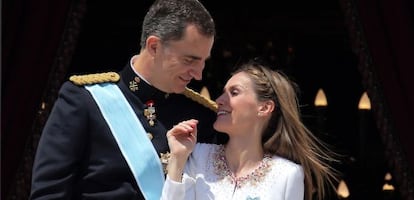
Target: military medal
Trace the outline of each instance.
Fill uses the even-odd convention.
[[[168,163],[170,158],[170,153],[168,151],[165,153],[160,153],[160,160],[162,164],[164,173],[167,174],[168,171],[167,170]]]
[[[154,126],[156,117],[155,112],[154,101],[150,100],[146,102],[147,107],[144,111],[144,115],[146,116],[150,126]]]

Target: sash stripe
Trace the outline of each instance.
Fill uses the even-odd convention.
[[[158,200],[160,199],[164,182],[164,175],[161,163],[157,153],[147,135],[145,130],[132,108],[116,84],[110,83],[102,83],[104,84],[87,85],[85,87],[92,95],[101,111],[103,116],[107,122],[113,135],[137,182],[146,200]]]

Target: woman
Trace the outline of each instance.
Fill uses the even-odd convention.
[[[232,75],[226,84],[222,94],[216,101],[218,105],[217,118],[213,126],[216,130],[228,134],[230,140],[224,145],[206,144],[196,143],[197,129],[197,120],[192,119],[180,123],[170,130],[167,135],[171,153],[168,168],[167,179],[164,186],[162,199],[252,199],[293,200],[312,199],[316,194],[320,200],[327,196],[326,185],[333,185],[335,178],[335,171],[328,165],[327,161],[333,161],[323,145],[301,122],[296,93],[294,85],[286,76],[253,62],[249,62],[244,65]]]

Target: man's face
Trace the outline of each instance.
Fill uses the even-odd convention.
[[[205,61],[209,58],[215,37],[206,37],[200,34],[194,26],[188,26],[182,40],[176,41],[170,41],[161,45],[161,47],[157,53],[155,60],[156,68],[156,72],[155,77],[160,77],[153,81],[154,85],[165,92],[172,93],[180,93],[184,91],[185,87],[189,84],[192,79],[201,80],[202,78],[202,73],[205,66]]]

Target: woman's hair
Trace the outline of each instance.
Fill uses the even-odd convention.
[[[336,161],[334,156],[323,142],[314,136],[308,128],[302,123],[297,95],[298,89],[297,85],[288,79],[288,77],[281,72],[272,70],[265,66],[254,61],[249,61],[240,67],[235,73],[242,72],[247,73],[252,80],[257,97],[259,101],[263,101],[272,100],[275,104],[275,108],[267,124],[263,131],[262,141],[264,152],[283,157],[299,164],[303,167],[305,178],[305,199],[312,199],[314,192],[317,192],[318,199],[322,199],[327,195],[326,186],[330,186],[335,187],[333,182],[336,182],[337,171],[330,166],[328,162]]]

